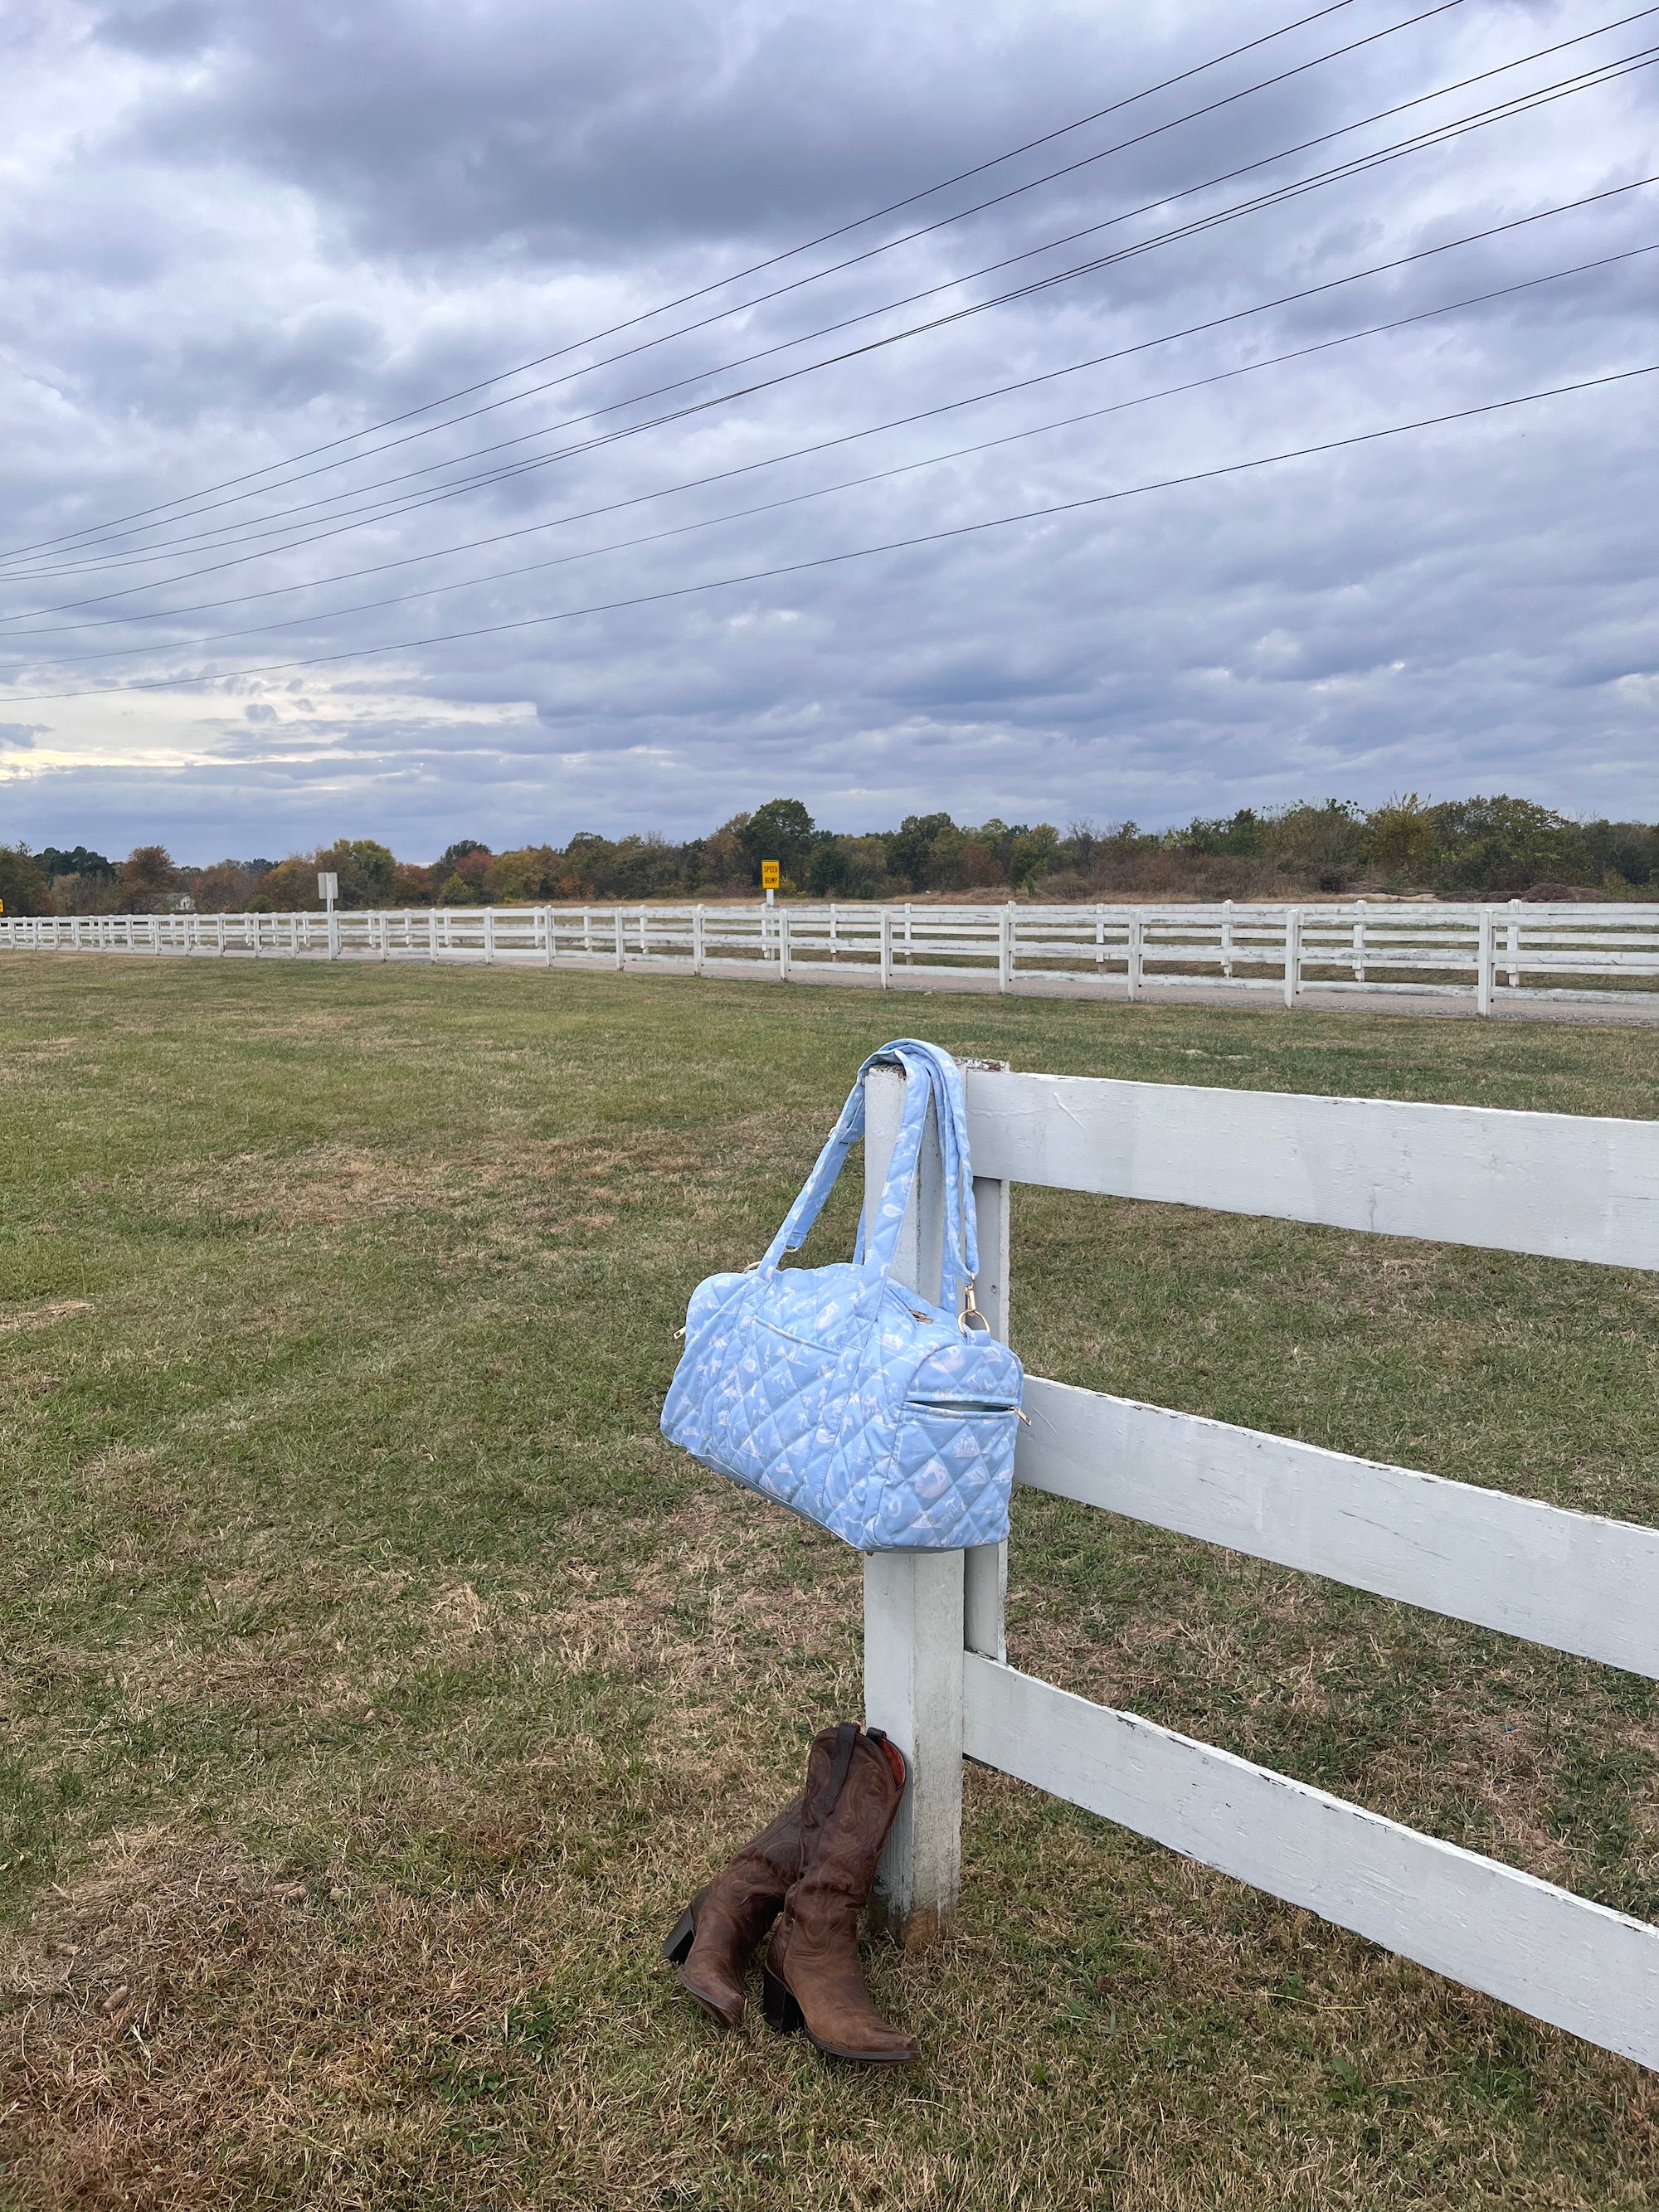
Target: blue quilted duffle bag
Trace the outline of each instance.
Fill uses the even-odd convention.
[[[926,1043],[900,1039],[867,1060],[816,1166],[766,1254],[747,1271],[714,1275],[698,1285],[688,1308],[684,1351],[663,1408],[663,1432],[709,1466],[816,1522],[861,1551],[960,1549],[1005,1538],[1024,1370],[972,1308],[971,1286],[979,1263],[961,1073],[949,1056]],[[864,1078],[872,1065],[898,1065],[906,1075],[902,1121],[879,1202],[860,1227],[853,1263],[786,1270],[781,1260],[803,1243],[865,1122]],[[915,1184],[930,1101],[934,1105],[943,1160],[945,1223],[941,1304],[891,1279],[901,1225]]]

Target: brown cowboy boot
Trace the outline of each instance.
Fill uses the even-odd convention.
[[[807,1807],[823,1796],[835,1774],[836,1751],[844,1738],[849,1751],[860,1731],[849,1723],[821,1732],[810,1748],[805,1785],[800,1794],[732,1858],[716,1878],[695,1897],[663,1945],[664,1955],[679,1969],[678,1978],[688,1992],[711,2016],[733,2029],[741,2024],[745,2004],[744,1976],[749,1959],[781,1909],[787,1890],[800,1873],[802,1826]]]
[[[790,1888],[769,1948],[764,1972],[765,2016],[774,2027],[785,2032],[801,2027],[818,2050],[839,2057],[867,2063],[901,2064],[918,2057],[915,2039],[889,2028],[876,2014],[861,1974],[857,1944],[858,1918],[872,1889],[880,1852],[898,1808],[907,1772],[902,1755],[878,1732],[858,1735],[844,1763],[838,1759],[839,1784],[811,1808],[804,1826],[801,1875]]]

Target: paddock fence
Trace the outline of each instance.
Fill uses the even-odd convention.
[[[906,1942],[927,1942],[955,1909],[959,1878],[964,1756],[1102,1816],[1589,2041],[1659,2070],[1659,1928],[1142,1717],[1076,1696],[1009,1665],[1003,1631],[1006,1546],[963,1553],[871,1554],[865,1571],[865,1697],[869,1723],[884,1727],[912,1759],[912,1780],[880,1871],[878,1905]],[[1000,1336],[1008,1335],[1010,1194],[1021,1182],[1620,1267],[1659,1270],[1659,1122],[1022,1074],[981,1063],[964,1068],[981,1261],[976,1301]],[[1650,1678],[1659,1678],[1659,1531],[1032,1376],[1016,1461],[1016,1483]],[[900,1246],[900,1279],[938,1296],[942,1184],[935,1156],[927,1158]],[[878,1069],[870,1079],[866,1193],[878,1194],[902,1113],[903,1075]]]
[[[1211,905],[659,904],[373,909],[319,913],[0,918],[0,950],[553,966],[562,963],[678,973],[769,976],[780,981],[860,982],[888,988],[939,982],[1008,993],[1025,984],[1096,987],[1106,996],[1196,988],[1279,995],[1287,1006],[1326,992],[1461,997],[1481,1014],[1526,1000],[1632,999],[1659,993],[1659,904],[1534,904],[1519,901],[1480,906],[1410,904]]]

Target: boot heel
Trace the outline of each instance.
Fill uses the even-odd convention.
[[[678,1966],[684,1964],[692,1947],[696,1934],[694,1909],[689,1905],[662,1945],[663,1954],[670,1963]]]
[[[763,1972],[763,1997],[764,2014],[769,2025],[779,2033],[787,2033],[800,2029],[804,2023],[799,2006],[786,1984],[768,1966]]]

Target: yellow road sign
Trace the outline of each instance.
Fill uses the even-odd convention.
[[[775,860],[763,860],[761,865],[762,885],[763,889],[775,890],[780,887],[781,873],[781,864]]]

